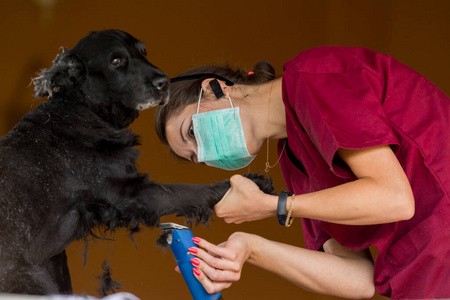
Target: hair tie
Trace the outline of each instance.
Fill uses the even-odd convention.
[[[255,72],[252,71],[248,72],[248,76],[255,74],[253,73]]]

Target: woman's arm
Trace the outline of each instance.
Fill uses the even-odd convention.
[[[414,199],[408,179],[396,157],[389,146],[381,146],[360,150],[339,149],[338,154],[349,167],[358,179],[352,182],[314,193],[302,195],[295,199],[295,205],[299,214],[308,218],[325,220],[337,223],[356,225],[376,224],[394,222],[409,219],[414,215]]]
[[[292,214],[293,217],[302,217],[321,220],[335,223],[353,225],[362,225],[386,223],[409,219],[414,215],[414,199],[408,179],[396,157],[388,145],[358,150],[338,149],[338,155],[347,164],[358,179],[332,188],[326,189],[312,193],[295,196]],[[235,175],[230,179],[232,187],[215,208],[216,215],[222,218],[229,223],[239,223],[276,215],[277,197],[270,195],[264,194],[242,177]],[[291,197],[290,196],[286,204],[289,210]]]
[[[244,262],[248,262],[278,275],[307,290],[318,293],[356,299],[371,298],[375,291],[373,281],[373,262],[369,251],[352,251],[343,247],[333,239],[328,240],[324,245],[324,252],[309,250],[268,240],[258,236],[244,233],[235,233],[222,246],[216,246],[200,238],[198,245],[202,248],[195,254],[199,259],[195,267],[201,270],[199,275],[195,274],[198,279],[209,293],[215,293],[228,287],[234,282],[239,280]]]

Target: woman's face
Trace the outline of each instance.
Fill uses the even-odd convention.
[[[197,145],[194,134],[192,120],[192,116],[196,113],[197,109],[197,103],[194,103],[187,106],[182,110],[180,114],[174,115],[168,119],[166,126],[166,136],[169,144],[172,149],[177,155],[198,164],[197,155]]]
[[[178,115],[174,115],[168,119],[166,126],[166,136],[169,144],[172,149],[177,155],[198,164],[197,151],[198,148],[194,134],[192,116],[197,113],[197,103],[193,103],[185,107]],[[224,98],[218,100],[212,97],[210,100],[207,96],[202,98],[200,104],[199,113],[225,108],[229,108],[230,106],[229,100]]]

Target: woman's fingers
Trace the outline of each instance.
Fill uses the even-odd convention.
[[[190,253],[198,258],[199,258],[205,263],[211,267],[215,269],[226,270],[233,270],[235,269],[234,264],[233,262],[225,258],[220,257],[221,255],[217,253],[212,252],[210,253],[201,248],[193,247],[188,249]]]
[[[198,269],[204,272],[211,281],[218,282],[234,282],[240,279],[240,263],[234,260],[235,256],[232,254],[234,250],[214,245],[203,239],[197,238],[193,238],[193,241],[201,248],[190,248],[189,250],[196,258],[191,259],[191,263]],[[222,245],[225,246],[226,242]]]
[[[214,206],[215,213],[219,218],[223,218],[226,223],[232,223],[239,224],[245,222],[258,220],[269,217],[274,216],[276,212],[276,203],[274,200],[273,196],[264,194],[253,181],[241,175],[233,175],[230,179],[230,188],[222,199]]]
[[[242,268],[251,251],[248,240],[248,234],[238,232],[231,235],[227,241],[217,246],[203,239],[195,237],[191,240],[199,247],[191,247],[188,250],[191,255],[190,261],[193,266],[193,274],[201,283],[208,293],[215,293],[231,286],[231,284],[239,280],[241,275]]]
[[[204,260],[207,264],[215,268],[225,270],[230,270],[235,272],[239,272],[243,263],[244,263],[245,258],[240,255],[242,251],[241,246],[234,242],[227,241],[218,245],[213,244],[205,240],[196,237],[192,239],[200,248],[205,250],[203,251],[199,250],[197,256]]]
[[[240,272],[224,269],[219,269],[211,266],[204,261],[199,258],[192,258],[191,261],[192,265],[197,269],[205,273],[206,275],[211,281],[216,282],[235,282],[239,280],[240,278]]]
[[[213,294],[221,291],[231,286],[232,282],[223,282],[213,281],[202,271],[194,267],[193,272],[194,276],[196,277],[205,289],[209,294]]]
[[[191,240],[200,247],[213,254],[220,257],[227,258],[228,258],[228,252],[226,248],[224,247],[227,243],[224,243],[218,246],[203,239],[196,237],[195,237]]]
[[[191,261],[194,267],[193,272],[194,276],[197,278],[204,288],[209,294],[213,294],[221,291],[231,286],[232,282],[223,281],[219,280],[221,276],[217,276],[217,272],[215,276],[211,270],[213,270],[199,259],[194,257]],[[176,266],[175,271],[181,273],[179,268],[180,267]],[[206,272],[205,273],[205,269],[209,269],[210,271]],[[217,278],[219,279],[212,279]]]

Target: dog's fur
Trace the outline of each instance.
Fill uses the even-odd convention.
[[[66,259],[65,249],[72,241],[86,237],[99,225],[111,230],[124,226],[132,232],[138,231],[140,224],[151,227],[158,225],[160,216],[171,214],[177,214],[195,222],[205,222],[210,218],[214,204],[222,197],[229,187],[229,181],[209,185],[161,184],[150,181],[135,168],[138,151],[133,147],[139,143],[137,137],[127,128],[138,115],[138,111],[165,103],[169,92],[168,78],[165,74],[147,61],[143,44],[127,33],[115,30],[108,30],[91,33],[78,42],[72,50],[65,50],[56,57],[51,68],[42,71],[34,81],[36,97],[48,96],[48,100],[26,115],[19,124],[0,140],[0,292],[31,294],[71,293],[72,289]],[[272,192],[271,182],[258,175],[248,175],[266,192]]]

